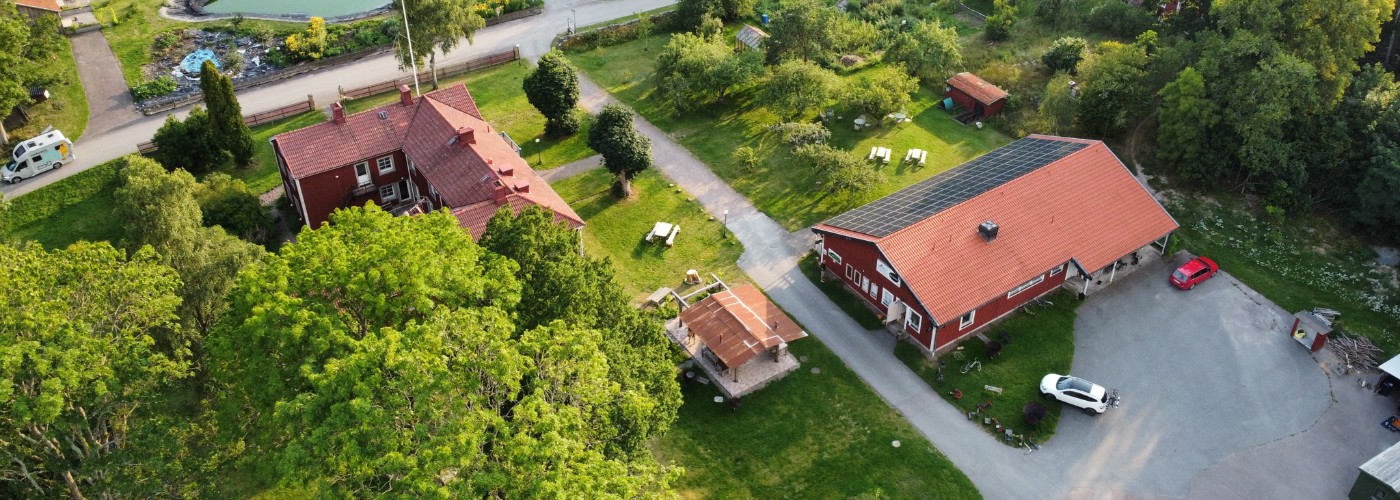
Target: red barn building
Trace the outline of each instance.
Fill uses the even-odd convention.
[[[1065,283],[1068,276],[1083,280],[1086,287],[1117,272],[1116,261],[1143,252],[1159,256],[1169,235],[1179,226],[1102,142],[1032,135],[813,227],[820,240],[821,264],[925,350],[935,351],[950,345],[1031,300]]]
[[[996,86],[989,83],[972,73],[963,72],[955,75],[946,82],[945,95],[953,100],[955,104],[971,112],[971,118],[995,116],[1004,106],[1008,98],[1008,93]]]
[[[553,210],[556,220],[578,228],[585,223],[554,190],[530,168],[511,139],[485,122],[466,86],[459,84],[413,98],[408,86],[400,86],[400,101],[348,116],[339,102],[332,106],[332,120],[276,136],[271,139],[287,196],[303,222],[314,229],[326,221],[333,210],[373,202],[391,212],[399,214],[443,208],[450,210],[474,238],[480,238],[487,222],[499,208],[508,205],[517,212],[526,205],[538,205]]]

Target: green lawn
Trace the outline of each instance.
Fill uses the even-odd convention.
[[[229,25],[230,21],[226,20],[194,23],[171,20],[160,16],[157,11],[165,4],[165,0],[110,0],[106,1],[94,1],[92,5],[95,16],[104,27],[102,31],[122,67],[128,86],[143,82],[142,66],[153,62],[152,43],[156,35],[173,29],[186,28],[198,28],[213,25]],[[245,19],[243,27],[262,26],[273,32],[300,30],[305,29],[305,23]],[[118,23],[112,24],[114,14]]]
[[[81,240],[94,241],[108,241],[115,245],[122,236],[121,224],[114,213],[115,203],[113,193],[108,190],[77,203],[59,210],[47,219],[39,220],[15,229],[7,235],[9,239],[35,241],[49,249],[64,248],[71,244]]]
[[[844,312],[864,328],[871,329],[882,329],[883,325],[877,316],[866,304],[863,300],[852,293],[837,279],[822,280],[817,253],[808,253],[799,262],[799,267],[803,274]]]
[[[21,140],[38,135],[44,128],[51,126],[61,131],[71,140],[76,142],[82,136],[87,124],[89,108],[77,70],[76,63],[70,43],[66,37],[60,37],[59,47],[52,63],[61,68],[61,82],[54,86],[48,88],[51,95],[47,101],[33,105],[25,110],[30,114],[30,121],[26,125],[7,131],[13,140]]]
[[[767,127],[781,120],[753,98],[752,88],[734,89],[727,103],[677,118],[671,107],[657,96],[653,75],[656,55],[670,37],[660,33],[651,42],[651,50],[644,50],[642,40],[570,54],[570,58],[584,73],[657,126],[671,134],[739,192],[743,193],[760,209],[791,230],[805,227],[917,182],[1008,142],[1009,138],[989,128],[981,130],[960,125],[935,106],[942,96],[924,85],[907,110],[914,121],[855,131],[851,125],[855,115],[839,105],[833,108],[841,118],[832,124],[832,145],[866,158],[873,145],[895,149],[895,162],[881,167],[888,180],[869,194],[853,197],[828,193],[819,187],[817,173],[795,162],[788,149]],[[751,172],[732,159],[732,150],[745,145],[755,148],[765,160]],[[913,168],[897,163],[910,148],[930,150],[926,167]],[[842,77],[850,80],[859,74]]]
[[[962,473],[814,337],[793,342],[790,351],[805,360],[799,370],[745,398],[737,412],[712,400],[719,393],[710,385],[689,384],[682,387],[685,401],[670,431],[653,441],[652,450],[659,460],[685,467],[685,475],[676,483],[683,498],[981,498],[976,489]]]
[[[964,342],[961,357],[945,354],[944,383],[937,383],[936,364],[927,358],[917,347],[902,341],[895,348],[896,356],[925,380],[947,401],[965,412],[974,410],[979,402],[991,401],[993,405],[982,413],[981,417],[994,417],[1017,433],[1025,435],[1038,443],[1044,443],[1054,434],[1061,409],[1061,403],[1044,401],[1037,387],[1041,379],[1047,373],[1069,373],[1074,355],[1073,327],[1076,316],[1075,310],[1082,301],[1067,293],[1059,292],[1046,298],[1054,304],[1047,307],[1032,307],[1033,316],[1020,312],[989,328],[983,334],[994,342],[1006,335],[1012,340],[1004,345],[997,359],[988,358],[985,344],[973,337]],[[1023,406],[1030,401],[1041,401],[1050,411],[1037,428],[1031,428],[1023,419]],[[974,359],[982,361],[983,369],[960,373],[961,367]],[[986,385],[1003,388],[1004,392],[999,395],[984,389]],[[949,392],[959,388],[964,393],[962,399],[955,399]],[[992,426],[984,426],[989,432],[993,432]],[[998,441],[1007,442],[997,435]]]
[[[1340,311],[1342,315],[1338,324],[1341,330],[1367,337],[1392,356],[1400,353],[1400,291],[1390,277],[1373,268],[1375,252],[1356,236],[1341,229],[1337,221],[1325,218],[1294,218],[1282,223],[1256,217],[1248,212],[1246,201],[1234,196],[1223,196],[1218,200],[1199,195],[1188,199],[1179,197],[1167,206],[1182,227],[1173,235],[1171,251],[1183,249],[1212,258],[1226,271],[1290,312],[1325,307]]]
[[[653,170],[643,172],[634,181],[634,198],[620,201],[610,193],[612,175],[602,168],[575,177],[552,183],[554,188],[588,224],[584,230],[584,242],[587,253],[610,258],[617,270],[618,281],[629,295],[639,301],[660,287],[670,287],[683,294],[687,287],[683,282],[686,270],[695,269],[707,278],[712,273],[729,283],[745,282],[749,279],[735,264],[743,249],[737,239],[723,233],[722,223],[711,219],[698,202]],[[682,227],[673,248],[668,248],[661,244],[643,242],[643,236],[659,221],[678,224]]]
[[[522,62],[515,62],[476,72],[440,79],[440,88],[465,82],[477,103],[483,117],[495,127],[508,133],[522,148],[522,154],[535,169],[549,169],[596,154],[585,144],[590,120],[583,120],[583,127],[578,133],[560,140],[543,137],[545,118],[526,99],[522,86],[523,80],[533,69]],[[355,113],[398,100],[397,90],[345,102],[347,113]],[[431,88],[430,82],[420,82],[425,93]],[[533,141],[537,138],[542,139],[538,147]],[[539,161],[542,152],[542,167]]]
[[[243,180],[253,192],[262,193],[281,185],[281,178],[269,139],[275,135],[309,126],[327,120],[326,115],[319,110],[313,110],[251,128],[255,147],[254,161],[247,167],[241,168],[233,166],[231,162],[219,170],[225,173]]]

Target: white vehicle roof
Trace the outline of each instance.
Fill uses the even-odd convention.
[[[21,142],[12,153],[12,158],[18,155],[13,152],[18,152],[22,146],[25,152],[41,149],[48,146],[68,141],[61,131],[56,130],[52,130]]]

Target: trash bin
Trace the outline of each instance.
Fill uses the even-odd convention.
[[[1395,387],[1395,379],[1393,378],[1387,377],[1387,379],[1377,385],[1376,391],[1379,395],[1384,396],[1389,396],[1391,392]]]

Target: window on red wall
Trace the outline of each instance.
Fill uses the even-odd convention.
[[[905,327],[911,329],[916,333],[920,332],[922,324],[922,316],[916,312],[911,308],[906,310],[905,321]]]
[[[976,310],[969,312],[961,317],[960,320],[959,329],[964,329],[972,325],[975,321],[975,316]]]
[[[1066,265],[1058,266],[1050,271],[1049,275],[1053,277],[1061,273],[1065,270]]]

